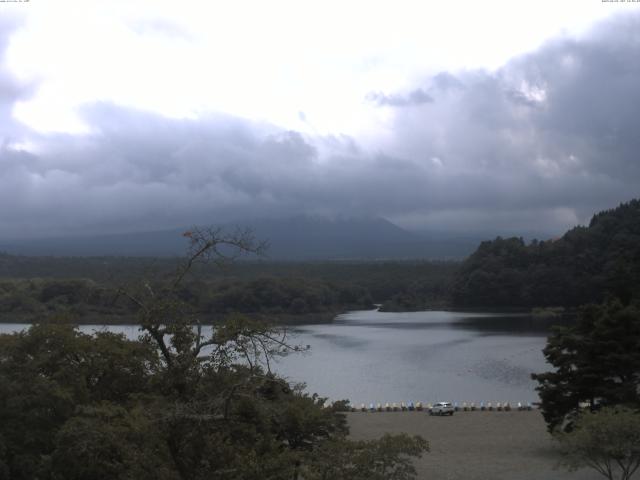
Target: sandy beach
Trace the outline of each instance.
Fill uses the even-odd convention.
[[[555,468],[558,458],[553,441],[547,432],[541,413],[535,410],[531,411],[456,412],[452,417],[432,417],[424,412],[384,412],[366,413],[347,413],[353,439],[373,439],[387,432],[398,433],[419,434],[430,442],[431,451],[415,462],[420,479],[439,480],[595,480],[601,478],[596,472],[586,469],[571,473]]]

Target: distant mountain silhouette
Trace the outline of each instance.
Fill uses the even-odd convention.
[[[276,260],[383,259],[403,259],[418,258],[441,259],[458,259],[469,255],[478,245],[480,239],[468,238],[454,238],[442,234],[436,235],[416,234],[403,229],[382,218],[343,218],[331,219],[313,216],[297,216],[283,219],[264,219],[238,223],[239,226],[252,228],[257,239],[269,242],[267,257]],[[177,229],[149,232],[87,236],[62,237],[0,242],[0,250],[11,254],[67,256],[172,256],[184,254],[188,241],[181,235],[188,227]],[[234,225],[226,225],[228,229],[233,230]]]
[[[60,237],[29,239],[14,241],[0,241],[0,250],[12,254],[42,256],[168,256],[183,255],[187,246],[187,240],[181,235],[187,228],[160,231],[86,236]]]

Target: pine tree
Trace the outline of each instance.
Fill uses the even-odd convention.
[[[531,375],[540,384],[537,388],[541,398],[544,416],[550,431],[560,426],[570,427],[573,418],[579,412],[581,403],[588,403],[592,409],[608,405],[623,405],[640,406],[640,311],[634,306],[625,306],[614,300],[600,306],[592,305],[583,307],[574,326],[557,328],[543,351],[548,362],[555,367],[555,371]]]

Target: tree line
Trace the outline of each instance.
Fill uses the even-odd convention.
[[[588,466],[608,479],[630,479],[640,467],[640,200],[633,200],[614,209],[597,213],[586,227],[575,227],[558,239],[527,243],[521,238],[499,238],[482,243],[472,255],[462,263],[450,286],[450,304],[459,307],[505,308],[568,307],[576,312],[572,324],[553,328],[543,352],[553,370],[531,375],[537,381],[543,414],[549,430],[559,442],[563,464],[572,470]]]
[[[234,314],[214,327],[209,335],[202,334],[200,319],[181,289],[193,270],[195,262],[219,258],[221,245],[253,252],[252,238],[222,235],[215,231],[195,231],[191,237],[191,250],[172,278],[151,282],[146,279],[119,288],[120,295],[132,304],[142,333],[137,341],[107,331],[84,335],[73,324],[74,316],[59,316],[12,335],[0,335],[0,479],[23,480],[139,479],[190,480],[209,478],[247,480],[259,478],[279,480],[368,479],[414,479],[417,473],[410,460],[428,451],[428,443],[420,436],[390,435],[371,441],[349,441],[343,401],[327,407],[323,398],[305,393],[301,385],[292,385],[270,371],[272,358],[305,349],[289,341],[286,330]]]
[[[265,277],[247,281],[186,281],[177,294],[206,320],[213,321],[229,313],[237,312],[250,314],[279,315],[289,316],[319,313],[335,314],[344,310],[373,308],[372,298],[365,288],[351,284],[340,284],[300,278],[274,278]],[[89,323],[130,323],[134,321],[136,306],[128,299],[119,294],[119,286],[101,284],[85,279],[17,279],[0,281],[0,317],[10,321],[32,321],[58,314],[68,314]],[[150,280],[150,287],[162,285],[162,281]]]
[[[384,304],[387,310],[413,310],[446,303],[447,286],[458,264],[448,262],[317,262],[301,263],[240,261],[216,267],[206,264],[193,266],[195,277],[182,283],[180,293],[198,312],[212,320],[231,312],[266,315],[286,321],[304,321],[303,316],[331,319],[333,314],[348,310],[373,308],[374,303]],[[116,294],[120,285],[135,283],[140,276],[149,278],[150,284],[165,282],[173,276],[179,264],[176,259],[64,258],[47,257],[41,258],[0,255],[0,321],[29,321],[61,313],[71,314],[89,323],[129,323],[134,321],[134,305]]]
[[[461,265],[451,285],[451,303],[456,306],[485,307],[501,306],[526,308],[552,306],[576,307],[589,303],[600,303],[608,296],[615,297],[626,303],[640,296],[640,200],[633,200],[614,209],[601,212],[594,216],[587,227],[575,227],[558,239],[525,243],[522,238],[497,238],[492,241],[482,242],[478,249]]]

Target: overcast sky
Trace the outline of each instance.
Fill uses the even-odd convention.
[[[305,214],[384,217],[408,229],[508,233],[537,231],[555,234],[589,219],[594,212],[640,195],[640,3],[593,0],[412,2],[406,1],[265,1],[202,2],[34,0],[0,5],[0,238],[145,230],[201,223],[214,224],[260,217]]]

